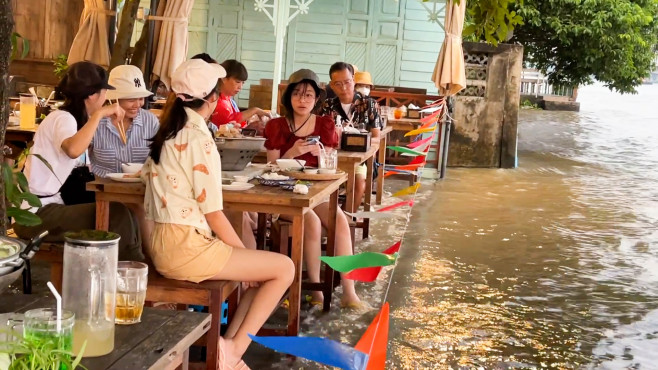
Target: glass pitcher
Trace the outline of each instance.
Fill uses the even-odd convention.
[[[78,355],[84,342],[87,341],[82,357],[91,357],[100,356],[110,353],[114,347],[115,303],[116,289],[119,235],[115,233],[91,230],[64,233],[65,239],[63,265],[63,303],[64,309],[74,312],[75,318],[73,341],[73,353]]]

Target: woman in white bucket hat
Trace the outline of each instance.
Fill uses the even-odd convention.
[[[179,66],[173,73],[171,85],[172,93],[162,114],[160,128],[150,145],[151,153],[142,170],[141,177],[146,185],[144,203],[148,218],[156,221],[148,253],[158,271],[167,278],[197,282],[208,280],[226,280],[247,282],[251,288],[241,295],[240,303],[224,336],[219,338],[217,358],[220,369],[249,369],[241,359],[251,341],[248,335],[257,333],[273,311],[293,280],[295,266],[286,255],[267,251],[246,249],[223,212],[221,162],[219,153],[207,123],[219,99],[217,81],[227,74],[222,66],[199,59],[190,59]]]
[[[142,73],[139,68],[131,65],[121,65],[116,67],[110,72],[108,82],[117,88],[105,95],[109,103],[118,103],[125,112],[124,120],[111,120],[107,118],[101,120],[90,147],[91,170],[96,176],[105,177],[109,174],[122,172],[122,163],[144,163],[149,153],[149,141],[155,134],[159,127],[158,118],[150,112],[141,108],[144,104],[144,99],[152,94],[146,87]]]

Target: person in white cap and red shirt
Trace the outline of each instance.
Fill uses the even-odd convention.
[[[108,82],[116,89],[107,91],[106,98],[112,104],[118,102],[120,107],[126,112],[123,119],[114,121],[107,117],[102,119],[94,135],[90,148],[91,171],[97,176],[104,177],[110,173],[122,173],[121,163],[144,163],[148,157],[150,140],[155,134],[159,127],[158,117],[143,108],[145,98],[153,94],[146,89],[142,72],[138,67],[130,65],[121,65],[116,67],[110,72]]]
[[[169,100],[163,111],[160,127],[150,146],[151,152],[142,170],[141,176],[146,185],[144,204],[148,216],[156,222],[148,252],[157,270],[167,278],[197,282],[208,280],[228,280],[245,282],[250,287],[243,296],[224,337],[220,338],[218,355],[219,369],[249,369],[241,359],[252,340],[247,335],[257,333],[273,311],[293,280],[294,266],[288,256],[267,251],[246,249],[223,212],[221,168],[220,156],[207,123],[219,99],[217,80],[226,75],[222,66],[191,58],[179,66],[172,75],[171,88],[176,97]]]

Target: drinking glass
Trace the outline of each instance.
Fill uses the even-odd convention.
[[[60,327],[59,332],[57,326],[57,314],[56,309],[50,308],[40,308],[27,311],[24,316],[23,323],[23,337],[36,345],[41,346],[49,342],[56,348],[63,351],[71,352],[73,347],[73,329],[75,320],[75,316],[73,312],[65,310],[62,311],[62,316],[60,320]],[[62,364],[59,369],[67,369],[66,365]]]
[[[20,98],[20,129],[34,129],[36,125],[36,100],[34,96],[30,94],[19,94]]]
[[[118,263],[115,324],[132,324],[140,322],[143,310],[147,285],[148,266],[144,263],[133,261],[119,261]]]
[[[327,148],[321,152],[320,163],[320,168],[327,169],[334,169],[334,171],[337,167],[337,151],[330,148]]]

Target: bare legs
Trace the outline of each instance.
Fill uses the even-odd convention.
[[[257,213],[249,212],[243,212],[242,225],[242,235],[241,239],[247,249],[255,250],[257,246],[253,230],[256,229],[257,223]],[[254,220],[252,213],[254,214],[256,219]]]
[[[304,224],[305,233],[304,238],[304,253],[308,276],[311,282],[320,282],[320,253],[321,227],[328,227],[329,202],[326,202],[317,206],[312,212],[308,212],[305,217]],[[342,256],[347,255],[352,255],[352,245],[349,225],[346,215],[339,209],[336,218],[336,230],[335,247],[336,255]],[[347,305],[361,302],[356,294],[353,280],[347,279],[341,273],[341,284],[343,288],[343,294],[341,301],[343,305]],[[312,294],[313,301],[323,301],[323,293],[315,290]]]
[[[216,280],[226,280],[250,282],[260,282],[260,286],[256,288],[250,288],[245,294],[238,307],[234,321],[229,328],[227,334],[231,334],[231,337],[225,336],[224,345],[224,351],[227,355],[228,365],[233,366],[239,361],[251,342],[247,334],[256,334],[273,311],[286,290],[292,283],[294,272],[294,265],[288,257],[276,253],[238,248],[234,248],[232,254],[223,270],[211,279]]]

